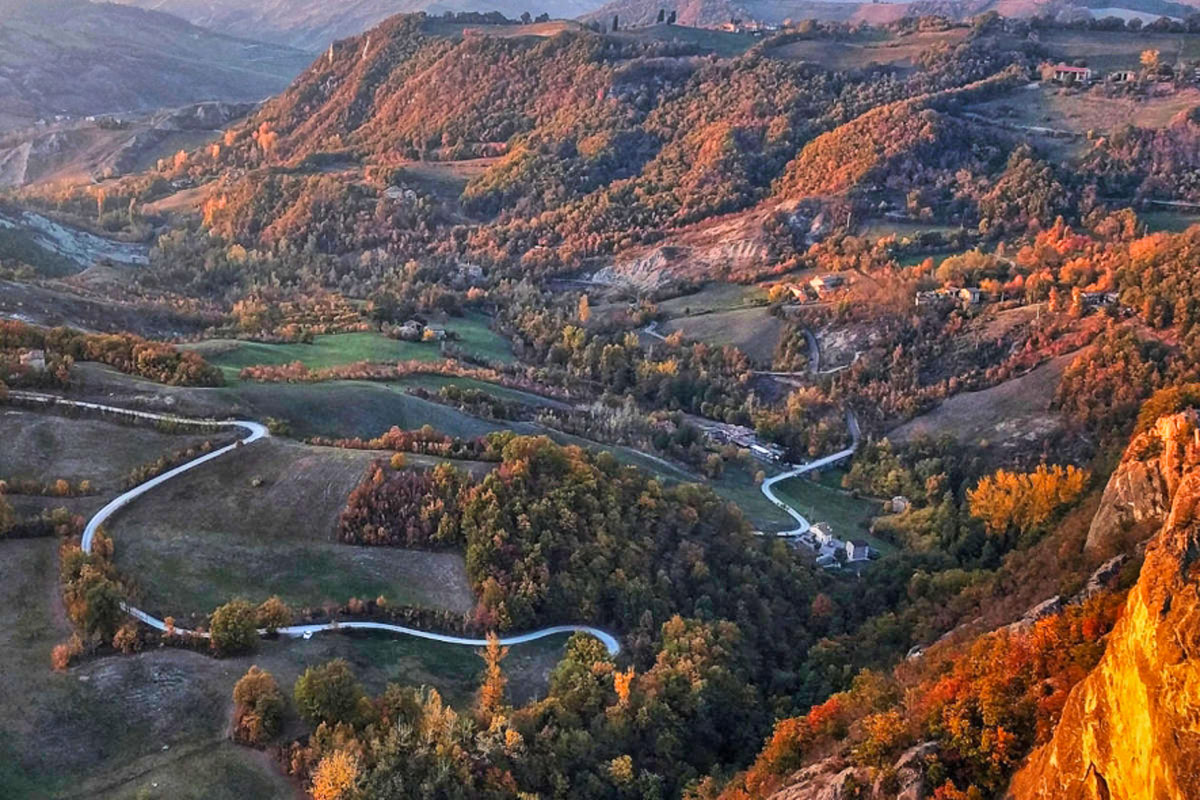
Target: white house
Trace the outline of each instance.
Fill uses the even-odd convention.
[[[39,371],[46,371],[46,362],[45,351],[40,349],[33,349],[22,353],[19,358],[20,364],[32,370]]]
[[[815,540],[819,546],[831,544],[835,539],[831,526],[825,522],[819,522],[811,526],[811,531]]]
[[[846,547],[847,561],[852,562],[863,561],[869,559],[870,553],[870,548],[868,543],[861,540],[851,540],[846,543]]]

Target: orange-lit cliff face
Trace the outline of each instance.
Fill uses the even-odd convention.
[[[1161,419],[1153,435],[1161,441],[1161,460],[1171,462],[1162,478],[1169,510],[1160,532],[1150,541],[1138,583],[1129,595],[1121,618],[1111,634],[1103,658],[1090,675],[1073,690],[1052,740],[1034,754],[1013,780],[1009,793],[1011,800],[1189,800],[1200,797],[1200,455],[1195,415],[1179,415]],[[1139,455],[1131,450],[1122,469]]]

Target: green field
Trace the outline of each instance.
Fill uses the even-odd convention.
[[[145,609],[183,619],[205,614],[237,595],[257,603],[276,593],[295,609],[345,603],[351,597],[385,597],[394,604],[415,605],[465,613],[475,604],[461,556],[454,553],[413,551],[391,547],[359,547],[336,542],[337,521],[348,496],[380,453],[307,446],[272,438],[185,473],[136,501],[107,527],[116,545],[115,562],[124,574],[136,577]],[[434,464],[437,460],[412,455],[411,466]]]
[[[432,362],[443,359],[440,343],[433,342],[409,342],[391,339],[376,332],[361,332],[317,336],[311,344],[295,343],[278,344],[231,340],[213,340],[190,346],[223,372],[228,383],[237,382],[242,368],[259,365],[284,365],[298,361],[314,370],[328,368],[365,361],[382,363],[414,360]],[[491,362],[509,363],[514,359],[510,343],[489,328],[487,318],[478,315],[449,319],[443,326],[459,336],[451,345],[465,354]]]
[[[1161,231],[1174,232],[1181,232],[1194,225],[1200,223],[1200,211],[1191,213],[1183,211],[1165,210],[1152,210],[1137,213],[1139,220],[1145,224],[1148,231],[1153,232]]]
[[[566,407],[565,403],[548,397],[471,378],[435,375],[415,375],[390,382],[386,385],[398,387],[419,387],[435,393],[445,386],[453,386],[463,389],[472,389],[480,391],[502,400],[506,400],[536,407]]]
[[[840,539],[864,539],[874,548],[885,554],[895,550],[895,546],[869,535],[868,528],[871,518],[879,514],[877,503],[853,497],[823,484],[826,478],[821,477],[816,480],[800,477],[777,484],[774,488],[777,495],[797,510],[812,523],[828,522]]]
[[[660,311],[671,317],[685,316],[744,308],[750,306],[767,305],[767,291],[761,286],[724,283],[713,283],[707,285],[697,292],[669,299],[657,304]]]

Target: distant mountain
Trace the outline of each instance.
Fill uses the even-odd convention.
[[[524,11],[536,16],[546,12],[553,18],[574,18],[594,10],[602,4],[602,0],[117,0],[122,3],[173,14],[201,26],[232,35],[240,35],[314,51],[322,50],[334,41],[360,34],[387,18],[399,13],[427,12],[431,15],[468,11],[486,12],[497,11],[510,18],[519,18]]]
[[[83,0],[0,0],[0,130],[27,126],[47,117],[142,112],[207,100],[240,101],[261,100],[283,89],[312,59],[300,50],[216,34],[171,16],[113,4],[90,3]]]
[[[953,19],[965,19],[991,10],[1009,17],[1027,17],[1038,15],[1078,14],[1099,17],[1115,14],[1119,16],[1133,15],[1151,19],[1164,15],[1181,18],[1193,13],[1200,0],[1026,0],[910,0],[871,2],[828,0],[612,0],[584,17],[609,22],[615,14],[623,26],[642,26],[654,22],[660,9],[668,13],[675,10],[679,25],[717,27],[733,19],[777,26],[787,20],[815,19],[825,21],[866,22],[881,25],[909,15],[937,14]]]

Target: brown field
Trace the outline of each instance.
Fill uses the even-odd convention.
[[[0,318],[8,318],[48,327],[67,325],[81,330],[104,332],[129,331],[151,338],[168,338],[197,331],[196,323],[183,320],[168,311],[144,308],[91,295],[86,286],[87,281],[109,280],[113,281],[122,279],[123,268],[94,268],[65,281],[48,281],[38,285],[21,282],[0,281]]]
[[[294,607],[318,608],[328,603],[344,603],[351,597],[386,596],[391,603],[420,605],[464,613],[474,605],[461,555],[343,545],[334,540],[336,521],[349,493],[380,453],[313,447],[271,438],[177,477],[138,501],[108,525],[116,544],[116,565],[143,588],[145,608],[182,618],[202,615],[236,595],[258,602],[275,593]],[[409,464],[433,463],[413,457]]]
[[[961,393],[947,399],[937,408],[890,431],[888,437],[894,441],[903,442],[922,434],[934,436],[948,434],[965,443],[997,445],[1017,445],[1023,442],[1035,442],[1061,427],[1062,420],[1050,407],[1061,376],[1079,353],[1068,353],[1050,360],[1026,374],[981,391]]]
[[[1108,70],[1123,69],[1138,69],[1140,54],[1146,49],[1158,49],[1163,63],[1173,64],[1179,60],[1191,61],[1200,58],[1200,35],[1140,31],[1136,33],[1097,31],[1049,30],[1040,34],[1040,45],[1048,51],[1053,58],[1069,61],[1081,59],[1094,69]]]
[[[30,479],[48,482],[61,478],[74,483],[89,479],[100,493],[115,494],[123,488],[123,480],[131,470],[167,454],[198,445],[206,440],[224,444],[232,438],[228,434],[190,435],[165,434],[148,427],[124,425],[89,417],[73,418],[50,413],[0,407],[0,479]]]
[[[935,45],[943,43],[954,44],[966,38],[967,30],[956,28],[941,32],[925,32],[879,41],[848,41],[814,40],[793,42],[769,51],[771,56],[789,60],[813,62],[830,69],[843,70],[861,69],[874,65],[892,66],[903,69],[913,68],[920,53]]]
[[[784,327],[783,321],[772,315],[768,307],[753,307],[672,319],[660,326],[660,330],[665,336],[679,329],[687,339],[702,341],[715,346],[731,345],[739,348],[759,364],[769,365],[772,361]]]
[[[459,709],[470,703],[482,662],[472,649],[404,638],[326,635],[307,640],[264,641],[253,655],[219,660],[189,651],[162,649],[86,661],[62,675],[49,670],[50,648],[70,635],[57,598],[56,542],[41,540],[0,541],[0,673],[5,679],[0,682],[0,797],[10,800],[53,798],[133,798],[169,796],[178,800],[291,800],[297,793],[261,753],[236,746],[227,739],[232,685],[254,663],[273,673],[287,696],[303,668],[335,658],[346,658],[371,694],[380,692],[388,682],[432,685]],[[562,652],[565,636],[514,647],[505,663],[513,699],[520,701],[544,694],[549,673]],[[299,735],[303,726],[289,710],[284,735]]]
[[[1104,133],[1127,124],[1150,128],[1164,128],[1178,112],[1200,105],[1200,89],[1188,88],[1158,97],[1107,97],[1103,87],[1082,91],[1045,83],[1036,88],[1019,89],[1004,97],[968,107],[968,111],[1006,124],[1057,129],[1082,134],[1092,131]]]

